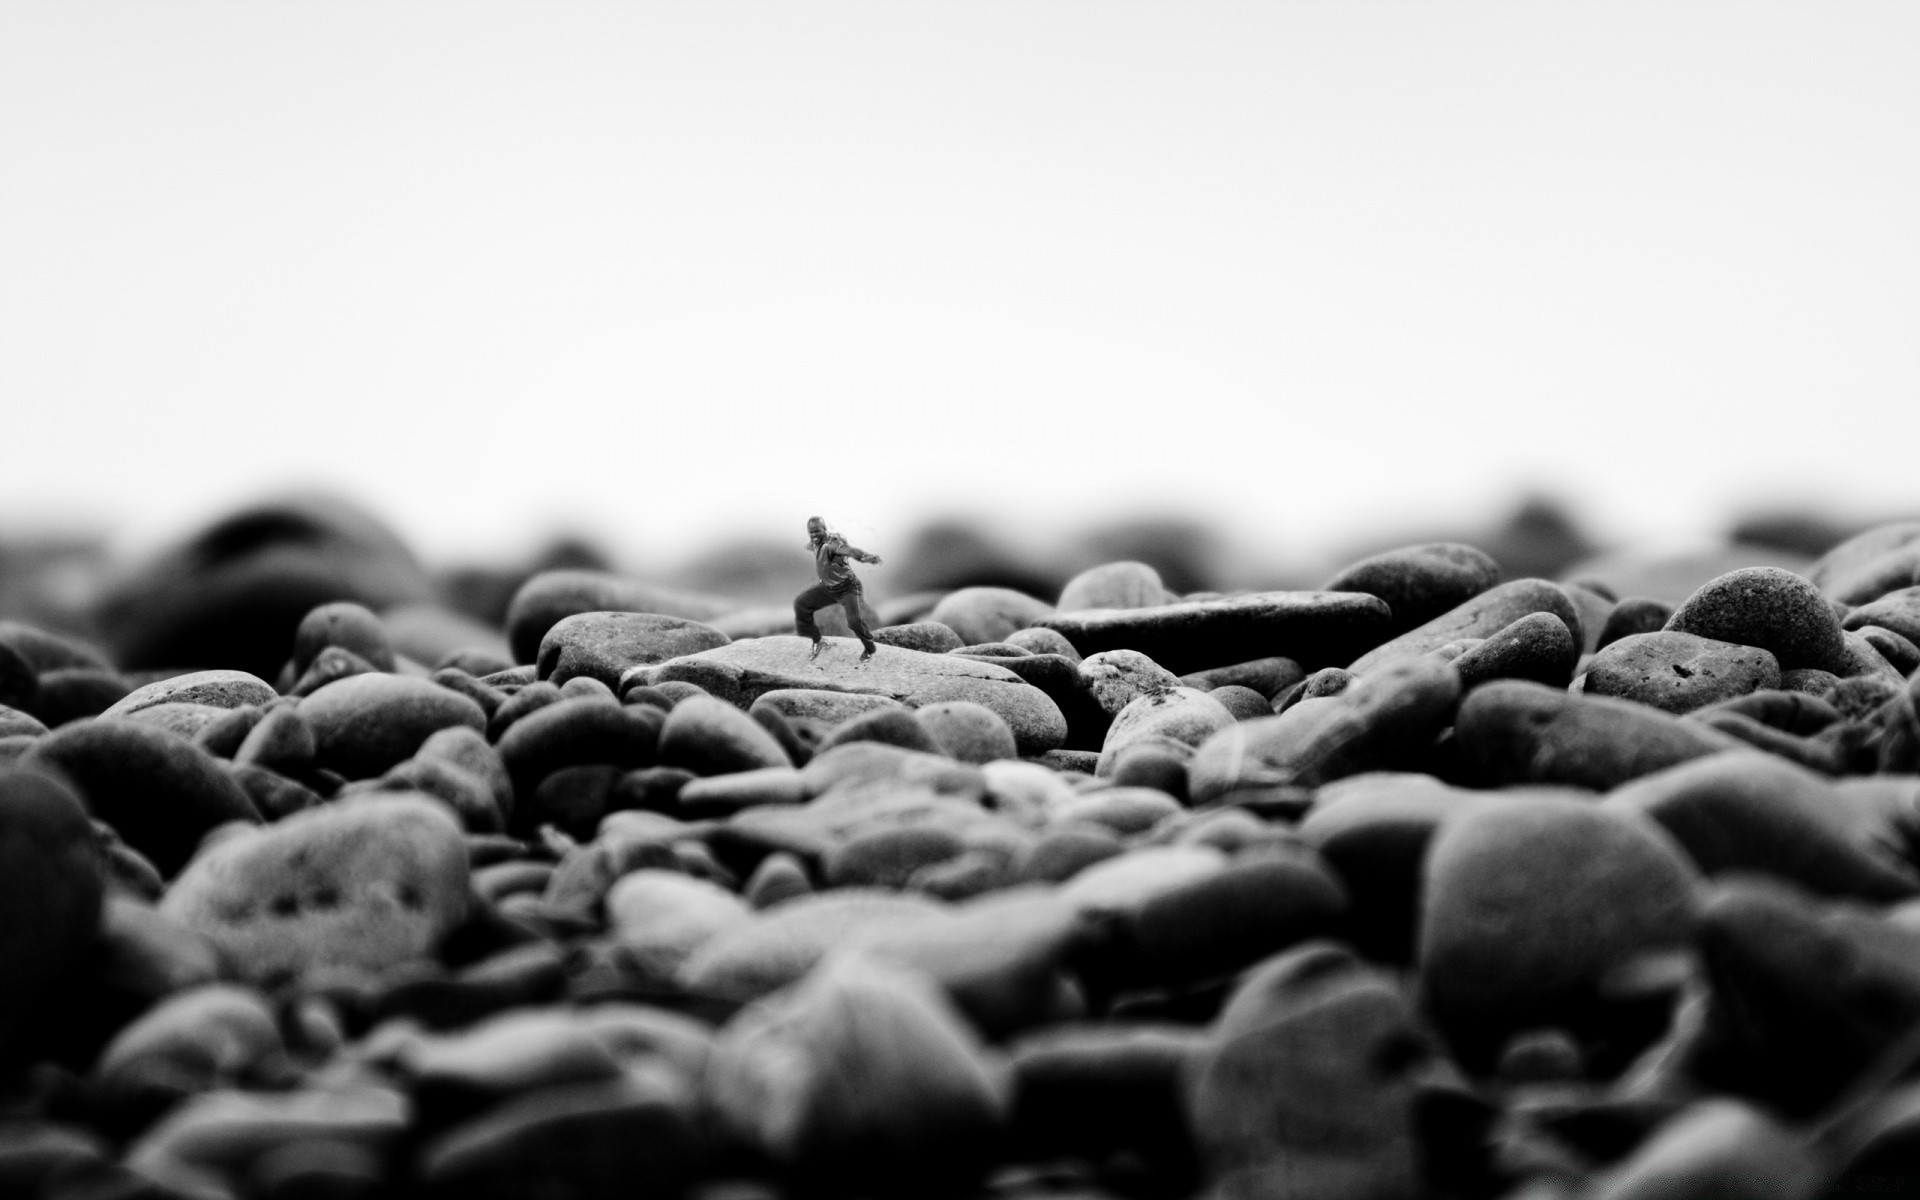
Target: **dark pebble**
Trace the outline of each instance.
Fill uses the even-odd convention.
[[[1707,583],[1680,605],[1667,622],[1666,629],[1768,650],[1777,659],[1781,669],[1816,668],[1842,675],[1851,673],[1839,619],[1818,589],[1804,577],[1775,567],[1753,567],[1730,572]]]
[[[1386,603],[1369,595],[1346,592],[1268,592],[1204,601],[1190,601],[1149,609],[1063,613],[1035,622],[1064,634],[1083,656],[1114,649],[1135,649],[1177,675],[1245,662],[1250,658],[1276,656],[1289,658],[1307,668],[1343,664],[1387,635],[1392,619]]]
[[[1405,547],[1369,557],[1346,567],[1322,585],[1322,590],[1372,593],[1386,602],[1392,610],[1391,632],[1398,636],[1454,609],[1497,584],[1501,573],[1498,563],[1479,549],[1457,543],[1442,542]]]
[[[1569,684],[1581,653],[1567,624],[1553,613],[1540,612],[1527,615],[1502,628],[1452,661],[1464,692],[1492,679],[1523,679],[1561,688]]]
[[[257,822],[259,816],[247,796],[217,760],[184,738],[132,720],[103,718],[72,723],[41,737],[21,765],[49,765],[77,785],[91,813],[106,822],[168,877],[174,875],[189,860],[205,833],[229,821]]]
[[[1595,649],[1599,650],[1624,637],[1658,631],[1664,628],[1673,611],[1673,606],[1663,601],[1646,597],[1627,597],[1614,606],[1601,629]]]

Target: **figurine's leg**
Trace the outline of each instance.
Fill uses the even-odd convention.
[[[809,657],[809,661],[818,657],[824,647],[824,640],[813,616],[814,612],[837,603],[838,599],[823,585],[816,585],[801,594],[794,603],[796,633],[811,639],[813,644]]]
[[[846,615],[849,626],[862,643],[863,651],[859,661],[864,662],[873,657],[878,647],[873,639],[871,630],[861,610],[862,590],[854,589],[836,597]]]

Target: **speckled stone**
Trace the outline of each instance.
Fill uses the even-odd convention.
[[[1813,668],[1849,675],[1849,661],[1839,620],[1819,590],[1805,578],[1780,568],[1756,567],[1729,572],[1705,584],[1675,610],[1665,629],[1764,649],[1773,654],[1782,670]]]
[[[1766,650],[1673,631],[1629,635],[1612,643],[1595,655],[1584,674],[1584,690],[1587,695],[1621,697],[1678,714],[1751,692],[1779,687],[1780,671],[1775,657]]]

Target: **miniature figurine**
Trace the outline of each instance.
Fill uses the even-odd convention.
[[[863,586],[851,568],[848,559],[879,565],[881,557],[850,545],[840,534],[830,531],[822,517],[808,518],[809,548],[813,551],[819,583],[803,592],[795,601],[796,632],[812,638],[813,644],[808,661],[817,659],[826,644],[812,615],[817,611],[837,604],[844,610],[849,625],[864,647],[858,663],[863,664],[875,655],[877,647],[862,611]]]

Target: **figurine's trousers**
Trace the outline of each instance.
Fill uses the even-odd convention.
[[[796,633],[818,641],[822,636],[813,616],[816,611],[838,605],[844,610],[849,627],[865,646],[873,644],[871,630],[861,611],[862,589],[856,586],[838,594],[823,584],[816,584],[797,597],[794,604]]]

